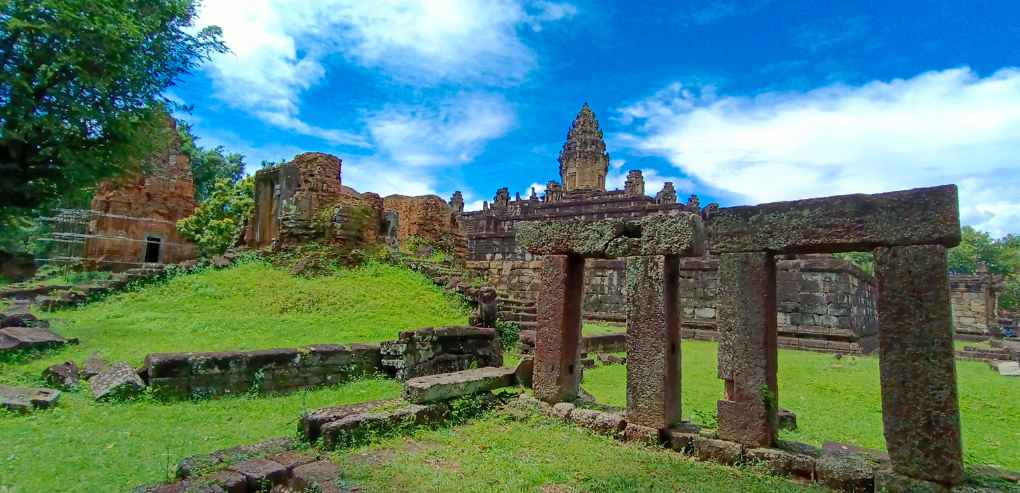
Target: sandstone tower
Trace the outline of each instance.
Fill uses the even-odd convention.
[[[595,115],[586,101],[576,117],[568,133],[566,141],[561,151],[559,158],[561,182],[565,193],[577,190],[590,190],[605,191],[605,179],[607,174],[609,159],[602,133]]]

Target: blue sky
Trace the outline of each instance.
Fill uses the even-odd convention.
[[[343,182],[362,192],[448,195],[461,189],[470,208],[478,208],[503,185],[524,196],[530,187],[558,177],[557,156],[575,112],[588,100],[602,124],[612,162],[608,186],[621,188],[628,169],[643,169],[649,194],[672,180],[681,196],[693,193],[724,206],[857,192],[869,193],[948,183],[960,185],[962,221],[1000,235],[1020,231],[1020,1],[840,1],[700,0],[677,2],[454,0],[251,0],[243,5],[227,0],[204,0],[199,25],[219,24],[231,53],[219,55],[173,89],[171,95],[194,107],[189,119],[204,146],[220,145],[246,155],[252,173],[261,160],[288,159],[303,151],[329,152],[343,158]]]

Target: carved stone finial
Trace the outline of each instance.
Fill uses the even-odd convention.
[[[608,171],[609,155],[607,154],[602,132],[594,113],[586,102],[575,118],[568,133],[567,138],[559,156],[560,174],[564,191],[568,192],[576,190],[605,190],[605,178]]]
[[[677,195],[672,182],[665,182],[662,190],[656,194],[656,204],[677,204]]]
[[[460,191],[455,191],[453,195],[450,200],[450,205],[453,210],[458,213],[463,212],[464,208],[464,202],[462,194]]]
[[[645,194],[645,184],[642,172],[641,170],[630,170],[627,176],[624,188],[627,195],[642,196]]]

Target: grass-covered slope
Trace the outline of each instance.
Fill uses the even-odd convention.
[[[131,292],[122,293],[78,309],[47,314],[62,335],[81,338],[81,344],[46,353],[36,358],[9,358],[0,362],[0,383],[38,386],[43,367],[67,360],[80,362],[95,352],[112,361],[125,360],[136,365],[150,352],[259,349],[321,343],[371,342],[394,338],[400,330],[429,326],[466,323],[467,314],[458,301],[447,296],[419,274],[402,268],[373,264],[326,277],[305,280],[258,262],[227,269],[184,275]],[[95,403],[85,388],[63,393],[57,408],[23,416],[0,413],[0,443],[0,490],[34,492],[85,491],[90,492],[125,491],[134,485],[164,480],[168,471],[183,457],[293,433],[302,411],[332,405],[398,397],[400,385],[391,380],[366,380],[335,387],[280,396],[251,396],[189,402],[160,403],[145,397],[132,402]]]
[[[779,354],[779,406],[797,413],[798,431],[782,432],[781,437],[818,445],[826,441],[843,442],[876,449],[884,449],[878,358],[872,356],[836,358],[830,354],[780,349]],[[1020,405],[1020,379],[999,376],[984,362],[957,360],[957,367],[965,461],[970,464],[995,464],[1015,470],[1020,469]],[[715,426],[716,403],[723,394],[723,383],[717,376],[716,359],[717,344],[713,342],[683,340],[682,345],[682,412],[685,418],[703,425]],[[626,405],[626,368],[620,365],[599,367],[585,371],[583,387],[603,403],[622,407]]]
[[[0,383],[11,382],[13,377],[36,376],[47,366],[67,360],[82,361],[94,352],[111,361],[126,361],[139,366],[147,353],[264,349],[322,343],[376,342],[395,338],[399,331],[423,327],[467,323],[467,310],[418,273],[389,265],[372,263],[360,268],[341,271],[337,275],[309,279],[297,277],[263,263],[254,262],[227,269],[180,276],[140,290],[118,294],[80,308],[43,315],[55,321],[54,328],[63,336],[80,338],[80,345],[49,353],[26,364],[0,363]]]

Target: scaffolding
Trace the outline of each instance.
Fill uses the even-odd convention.
[[[129,225],[153,224],[158,225],[159,229],[176,228],[176,222],[155,218],[136,217],[87,209],[56,209],[53,216],[39,218],[40,223],[46,225],[47,233],[36,240],[47,244],[39,250],[40,255],[34,259],[37,264],[55,264],[68,266],[97,267],[101,264],[108,266],[148,267],[161,264],[163,258],[180,258],[195,248],[191,243],[173,242],[161,237],[147,235],[143,238],[135,238],[117,233],[129,229],[148,230],[152,227],[133,228]],[[155,261],[150,261],[153,251],[157,252]]]

